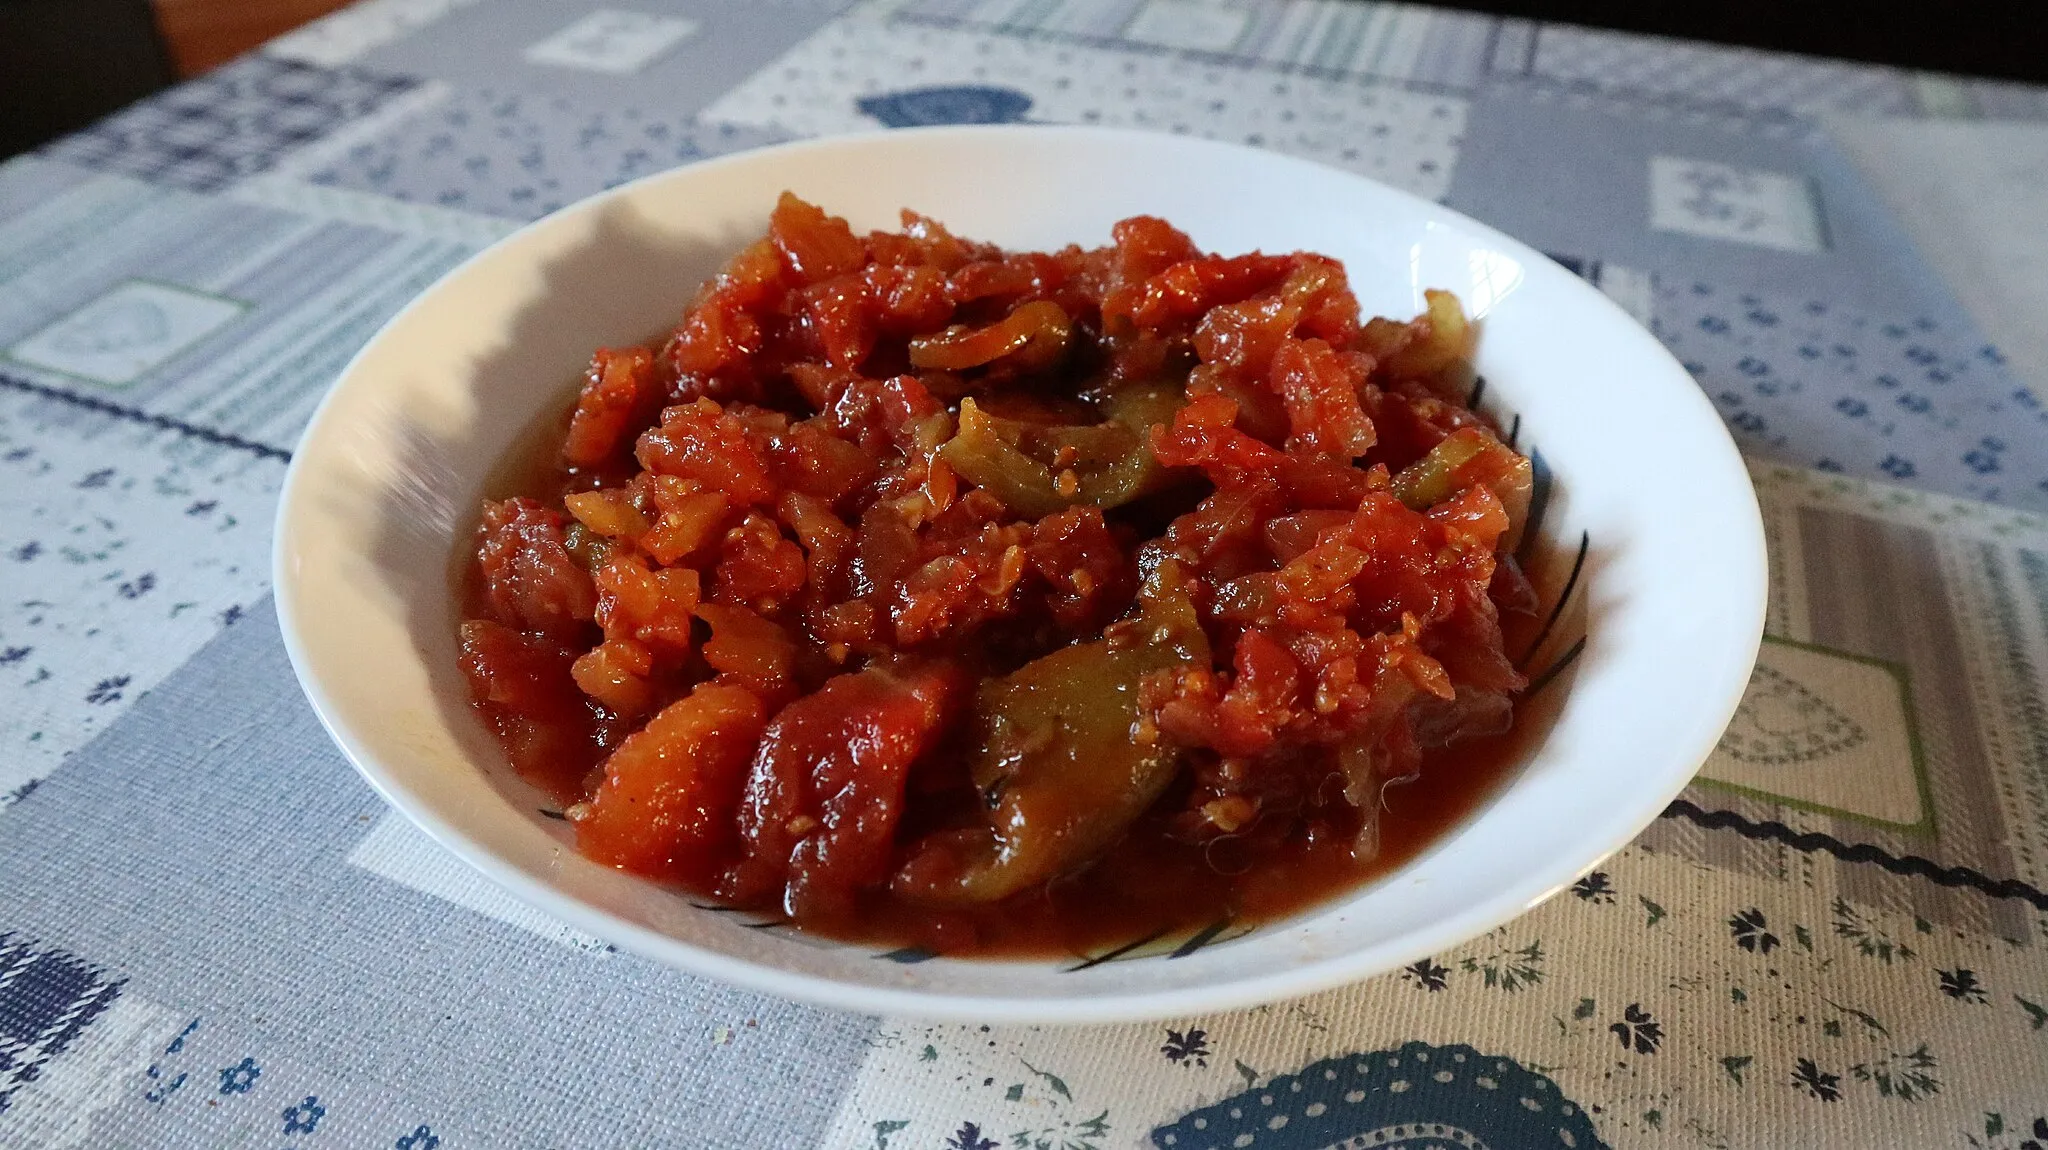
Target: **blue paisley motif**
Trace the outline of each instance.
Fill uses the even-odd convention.
[[[1583,1108],[1564,1097],[1554,1082],[1504,1056],[1487,1055],[1465,1045],[1440,1047],[1414,1041],[1395,1049],[1328,1059],[1187,1115],[1152,1132],[1153,1144],[1163,1150],[1549,1150],[1607,1150]]]
[[[858,110],[892,128],[940,125],[1012,123],[1022,121],[1034,102],[1025,92],[1003,87],[963,85],[916,88],[864,97],[857,101]]]

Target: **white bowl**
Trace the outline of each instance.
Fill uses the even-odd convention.
[[[979,1021],[1092,1022],[1194,1014],[1295,996],[1383,972],[1472,938],[1543,901],[1635,836],[1684,785],[1712,748],[1740,698],[1760,639],[1765,597],[1764,541],[1753,491],[1728,435],[1695,384],[1655,340],[1599,293],[1531,248],[1442,207],[1362,178],[1277,154],[1171,136],[1059,126],[908,130],[795,144],[692,165],[625,185],[528,226],[453,271],[392,320],[351,363],[313,418],[287,475],[276,529],[276,600],[286,646],[309,699],[336,741],[376,790],[438,841],[533,907],[633,951],[747,988],[853,1010]],[[1488,383],[1485,406],[1513,420],[1555,477],[1541,531],[1560,565],[1584,557],[1569,606],[1534,670],[1584,635],[1583,656],[1549,690],[1548,727],[1523,766],[1478,811],[1405,866],[1326,906],[1207,946],[1162,939],[1104,962],[926,959],[750,927],[758,918],[694,907],[689,897],[582,859],[538,792],[516,777],[473,712],[456,656],[455,544],[474,526],[483,482],[525,427],[564,395],[596,346],[645,340],[673,324],[698,284],[752,237],[786,187],[865,228],[893,228],[904,205],[935,216],[961,234],[1025,250],[1105,243],[1113,221],[1140,213],[1165,216],[1210,251],[1316,249],[1344,260],[1366,314],[1414,315],[1428,286],[1453,289],[1484,322],[1477,367]]]

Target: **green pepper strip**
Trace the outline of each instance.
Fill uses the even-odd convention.
[[[1392,488],[1395,496],[1413,510],[1423,511],[1456,495],[1463,487],[1458,481],[1458,470],[1485,451],[1494,441],[1482,431],[1469,427],[1456,430],[1437,444],[1421,459],[1411,464],[1394,477]]]
[[[974,721],[977,740],[969,771],[988,802],[990,826],[973,838],[964,868],[939,886],[921,891],[921,897],[942,904],[988,903],[1036,885],[1085,862],[1110,847],[1168,786],[1178,768],[1178,750],[1161,741],[1140,742],[1139,684],[1148,675],[1180,666],[1209,667],[1210,647],[1174,562],[1160,566],[1142,591],[1136,634],[1072,645],[1041,658],[979,690]]]
[[[984,412],[972,398],[962,399],[957,433],[941,450],[941,457],[964,479],[991,492],[1018,514],[1038,518],[1081,503],[1111,509],[1155,491],[1168,473],[1152,457],[1148,428],[1155,423],[1169,423],[1182,400],[1176,388],[1125,388],[1103,404],[1111,418],[1101,424],[1049,426],[1001,418]],[[1074,477],[1070,490],[1063,494],[1056,462],[1070,447]]]
[[[1424,511],[1451,498],[1476,483],[1484,483],[1500,499],[1511,526],[1501,540],[1500,549],[1511,554],[1518,545],[1527,519],[1533,484],[1532,463],[1480,428],[1466,427],[1454,432],[1394,477],[1392,489],[1397,498],[1414,510]]]

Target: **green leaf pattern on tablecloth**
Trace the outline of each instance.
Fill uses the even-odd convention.
[[[1540,938],[1518,947],[1510,947],[1504,943],[1490,948],[1479,954],[1465,957],[1461,962],[1463,972],[1479,974],[1484,986],[1511,993],[1523,990],[1542,981],[1544,960]],[[1489,939],[1505,938],[1506,927],[1488,934]]]
[[[1853,941],[1858,952],[1888,964],[1896,960],[1902,962],[1914,957],[1916,952],[1904,942],[1897,940],[1882,927],[1874,924],[1866,914],[1838,897],[1834,904],[1833,928],[1836,934]]]
[[[1874,1084],[1880,1096],[1911,1102],[1939,1093],[1941,1084],[1935,1073],[1938,1068],[1938,1060],[1923,1042],[1911,1050],[1888,1054],[1870,1063],[1859,1063],[1850,1068],[1856,1079]]]

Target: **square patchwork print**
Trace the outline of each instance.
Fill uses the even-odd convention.
[[[1798,252],[1815,252],[1826,246],[1818,199],[1809,179],[1715,162],[1662,155],[1649,158],[1649,224],[1652,229]]]
[[[415,80],[349,68],[333,69],[288,59],[252,55],[129,108],[84,131],[48,146],[46,156],[105,171],[116,172],[194,191],[211,191],[270,167],[286,155],[330,134],[418,86]]]
[[[93,382],[114,386],[126,385],[246,312],[248,304],[171,285],[130,280],[6,349],[5,358]]]
[[[1897,664],[1768,636],[1745,696],[1700,778],[1763,799],[1912,832],[1933,829],[1922,750],[1913,719],[1914,702],[1906,669]]]
[[[698,23],[691,19],[603,9],[589,14],[528,47],[522,54],[527,62],[622,75],[635,73],[699,30]]]

